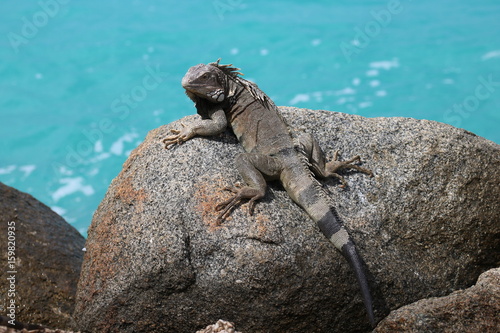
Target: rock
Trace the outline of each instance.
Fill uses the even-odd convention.
[[[76,230],[48,207],[34,198],[30,195],[0,183],[0,250],[0,255],[2,266],[0,273],[0,293],[1,297],[0,314],[10,314],[14,312],[16,321],[27,323],[55,327],[65,328],[73,325],[71,317],[74,307],[76,288],[83,259],[83,254],[82,250],[85,240]],[[15,302],[16,307],[15,311],[9,309],[11,300]]]
[[[365,332],[370,330],[358,286],[346,261],[325,238],[305,213],[291,201],[279,184],[272,184],[265,198],[258,203],[253,216],[248,216],[248,204],[243,204],[220,226],[216,225],[214,206],[230,196],[223,188],[241,180],[234,166],[235,156],[243,151],[230,131],[214,138],[196,138],[166,151],[160,141],[172,130],[197,118],[192,116],[151,131],[143,143],[132,152],[119,175],[114,179],[93,218],[87,241],[75,312],[78,329],[87,332],[194,332],[221,318],[238,323],[238,328],[246,332]],[[392,310],[424,298],[441,296],[472,285],[480,273],[499,264],[500,204],[500,146],[464,130],[436,122],[403,118],[369,118],[339,113],[282,107],[283,115],[292,126],[315,134],[325,151],[331,154],[339,148],[344,159],[361,154],[364,166],[376,172],[374,179],[355,172],[344,173],[349,185],[343,190],[335,179],[325,181],[325,186],[356,243],[369,271],[378,319],[382,319]]]
[[[0,326],[0,333],[80,333],[78,332],[68,331],[56,329],[56,330],[49,329],[47,328],[31,330],[25,330],[27,329],[20,330],[9,328],[2,326]]]
[[[378,333],[389,332],[485,332],[497,333],[500,327],[500,267],[481,274],[476,285],[464,290],[456,291],[446,297],[424,299],[391,312],[377,327],[374,332]]]
[[[198,333],[242,333],[240,332],[235,331],[234,324],[223,320],[218,320],[216,324],[207,326],[205,329],[195,332]]]

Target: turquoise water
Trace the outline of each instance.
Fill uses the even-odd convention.
[[[100,1],[43,0],[39,1],[0,1],[0,181],[33,195],[59,213],[85,235],[93,213],[130,152],[141,142],[149,130],[196,112],[180,86],[180,79],[190,66],[222,59],[222,63],[233,63],[275,100],[276,104],[338,111],[370,117],[402,116],[446,122],[500,143],[500,2],[493,0],[471,2],[466,0],[420,1],[260,1],[238,0],[204,1]]]

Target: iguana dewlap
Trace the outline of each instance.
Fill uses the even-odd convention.
[[[337,153],[334,161],[326,162],[323,152],[312,136],[305,134],[300,135],[294,139],[287,125],[272,100],[253,83],[243,79],[232,65],[219,65],[219,59],[216,63],[202,64],[191,67],[182,80],[182,85],[190,99],[195,103],[196,108],[202,119],[179,130],[172,130],[173,135],[169,136],[163,140],[167,149],[172,144],[179,144],[196,136],[211,136],[221,133],[229,125],[246,152],[239,155],[236,160],[236,166],[247,186],[230,188],[234,194],[232,198],[218,205],[216,209],[221,211],[217,221],[221,221],[243,200],[248,198],[251,215],[257,199],[264,197],[268,180],[280,180],[290,197],[316,222],[323,233],[347,259],[354,271],[362,292],[364,302],[370,322],[373,327],[375,322],[372,306],[372,299],[363,266],[354,244],[336,211],[319,183],[312,174],[322,178],[335,177],[339,178],[344,186],[346,182],[336,172],[342,169],[354,169],[372,176],[372,172],[351,163],[359,160],[359,156],[344,162],[337,161]]]

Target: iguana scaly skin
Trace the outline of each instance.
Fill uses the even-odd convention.
[[[239,75],[238,68],[219,64],[219,59],[216,63],[202,64],[191,67],[181,81],[186,93],[193,101],[202,119],[188,127],[183,124],[182,130],[172,130],[173,135],[164,138],[165,147],[184,142],[196,136],[211,136],[223,132],[229,124],[245,151],[236,158],[236,167],[247,185],[229,188],[234,194],[232,198],[216,206],[219,213],[218,222],[222,221],[242,200],[248,199],[251,215],[256,201],[264,197],[266,190],[266,180],[280,180],[290,197],[316,222],[323,233],[347,259],[354,271],[362,292],[363,298],[370,322],[374,326],[374,317],[372,307],[372,299],[363,266],[354,244],[343,225],[341,220],[318,181],[314,177],[311,172],[322,178],[331,177],[339,177],[344,187],[345,181],[336,172],[342,169],[354,169],[372,176],[372,172],[351,163],[359,160],[359,156],[344,162],[337,161],[337,153],[334,161],[326,163],[323,153],[317,142],[308,134],[299,135],[295,139],[274,103],[253,83],[243,79]]]

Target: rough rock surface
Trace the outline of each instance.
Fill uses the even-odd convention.
[[[4,326],[0,326],[0,333],[80,333],[78,332],[68,331],[56,329],[55,330],[46,328],[40,329],[29,330],[25,329],[20,330],[11,328],[8,328]]]
[[[475,286],[464,290],[456,291],[446,297],[424,299],[391,312],[377,327],[374,332],[378,333],[393,332],[474,332],[496,333],[500,331],[500,267],[481,274]]]
[[[214,206],[231,195],[222,188],[241,180],[234,166],[234,157],[243,150],[229,131],[216,138],[196,138],[167,151],[161,142],[169,131],[193,120],[195,115],[151,131],[143,143],[132,152],[119,175],[114,179],[94,216],[89,232],[75,310],[78,330],[98,332],[194,332],[221,318],[237,323],[240,330],[247,332],[361,332],[370,330],[357,284],[347,263],[302,210],[291,201],[279,185],[271,185],[265,198],[257,205],[253,216],[248,216],[248,206],[244,204],[233,212],[231,218],[218,227],[215,222]],[[282,113],[291,126],[313,133],[325,151],[331,154],[339,148],[344,159],[360,154],[366,167],[375,171],[374,179],[358,173],[345,173],[349,186],[341,190],[336,180],[325,180],[325,186],[356,243],[369,271],[378,319],[382,319],[392,310],[424,298],[440,296],[473,285],[480,273],[499,264],[500,206],[500,146],[464,130],[436,122],[403,118],[367,118],[339,113],[282,107]]]
[[[74,309],[75,296],[77,283],[83,258],[82,250],[85,240],[78,231],[48,207],[34,198],[30,195],[0,183],[0,255],[2,266],[0,273],[0,314],[5,315],[11,312],[7,308],[13,298],[17,307],[15,312],[17,321],[33,324],[41,324],[45,326],[64,328],[72,326],[71,316]],[[11,280],[6,280],[14,275],[15,280],[15,288],[14,297],[11,297]],[[8,252],[15,246],[13,256]],[[8,231],[14,231],[14,235]],[[9,245],[12,248],[7,251]]]

